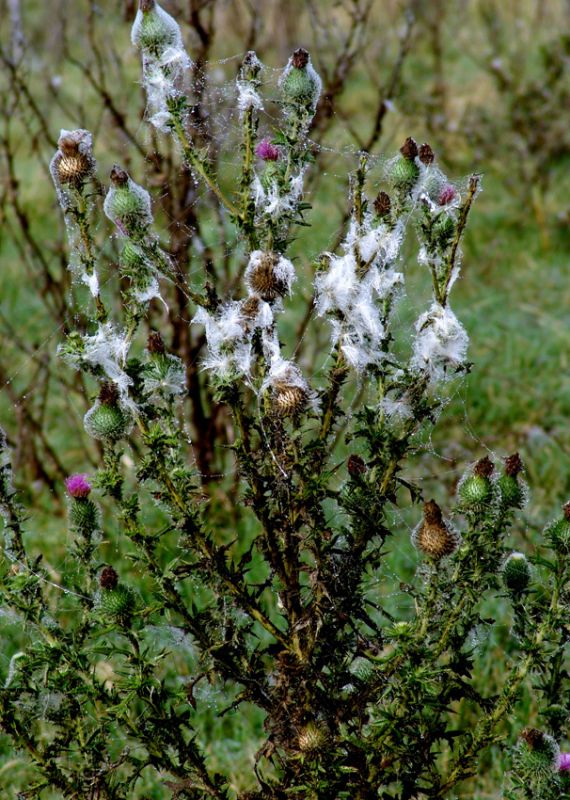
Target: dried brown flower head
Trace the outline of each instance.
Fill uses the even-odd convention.
[[[454,552],[458,545],[458,537],[456,533],[450,530],[444,521],[440,507],[433,499],[424,504],[424,518],[414,535],[414,543],[418,549],[436,561]]]

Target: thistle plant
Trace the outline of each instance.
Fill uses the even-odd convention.
[[[190,175],[213,196],[239,241],[227,292],[214,269],[202,276],[181,273],[155,231],[151,194],[119,164],[106,177],[97,170],[97,143],[87,130],[63,131],[50,169],[69,234],[69,269],[77,286],[86,284],[93,304],[86,327],[70,330],[59,349],[63,361],[85,378],[90,404],[83,426],[100,451],[100,467],[91,474],[76,473],[67,480],[70,562],[55,580],[27,540],[32,527],[14,487],[7,439],[1,438],[0,503],[5,523],[0,602],[23,632],[23,646],[11,656],[0,700],[0,726],[30,763],[31,777],[20,797],[39,797],[50,788],[63,798],[189,797],[249,800],[450,797],[460,783],[477,774],[481,753],[505,739],[522,690],[536,691],[548,733],[524,727],[514,751],[506,798],[548,798],[565,780],[560,746],[568,714],[564,657],[568,641],[569,510],[548,526],[538,551],[514,552],[507,539],[528,497],[522,459],[482,457],[460,480],[455,504],[431,499],[406,471],[421,437],[444,411],[446,389],[469,370],[467,333],[449,303],[462,263],[462,240],[480,183],[478,174],[456,183],[445,176],[431,147],[408,137],[397,154],[383,161],[359,152],[349,179],[349,221],[340,246],[303,265],[293,254],[294,236],[311,222],[304,187],[314,159],[310,133],[322,86],[306,49],[295,49],[278,82],[276,98],[264,97],[264,67],[253,51],[246,54],[236,79],[235,98],[241,133],[239,173],[226,180],[214,170],[193,123],[190,60],[178,24],[154,0],[141,0],[131,39],[140,52],[149,126],[179,149]],[[193,304],[192,326],[201,333],[200,363],[210,415],[223,413],[226,424],[218,439],[220,473],[203,476],[196,464],[181,401],[188,393],[188,368],[157,329],[156,307],[167,313],[167,289],[173,286]],[[328,332],[327,368],[317,381],[282,333],[298,288],[314,292],[314,327]],[[418,239],[418,264],[429,276],[432,298],[403,343],[396,311],[406,292],[409,264],[402,248],[410,232]],[[505,626],[510,630],[501,685],[486,691],[475,682],[474,629]],[[202,723],[214,695],[217,719],[247,726],[253,748],[245,748],[235,773],[219,753],[225,743]],[[381,585],[394,583],[387,565],[391,544],[408,537],[399,508],[413,516],[414,577],[387,593]],[[101,290],[95,227],[104,214],[112,222],[118,255],[115,295]],[[271,98],[282,113],[278,119],[262,112]],[[493,618],[483,608],[488,597],[500,598]],[[302,286],[310,266],[312,286]]]

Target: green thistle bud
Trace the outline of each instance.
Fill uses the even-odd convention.
[[[100,440],[115,441],[123,437],[127,432],[132,421],[130,416],[118,404],[118,391],[115,384],[104,383],[101,388],[98,401],[85,415],[84,424],[86,431],[95,438]]]
[[[177,47],[180,37],[180,29],[174,19],[152,0],[140,0],[140,10],[142,17],[134,27],[132,37],[133,44],[142,50],[151,53],[156,56],[160,56],[168,47]]]
[[[104,202],[104,211],[108,218],[114,222],[122,233],[131,236],[138,234],[144,234],[153,221],[151,210],[150,196],[146,190],[131,180],[126,171],[115,165],[110,174],[111,185]]]
[[[130,272],[136,272],[147,267],[144,255],[141,249],[130,240],[126,239],[120,258],[121,267]]]
[[[562,555],[570,555],[570,502],[563,507],[563,517],[550,524],[545,530],[545,534],[552,548]]]
[[[525,490],[524,486],[521,482],[519,475],[523,468],[522,462],[518,453],[514,453],[505,460],[505,471],[503,476],[499,479],[498,484],[501,504],[504,509],[517,508],[522,508],[525,501]]]
[[[91,533],[97,529],[99,520],[98,510],[95,504],[90,500],[86,498],[72,498],[70,502],[69,511],[70,524],[81,533],[86,534]]]
[[[374,664],[366,658],[359,656],[354,659],[349,668],[349,672],[361,682],[366,683],[372,677],[374,670]]]
[[[457,228],[457,224],[452,214],[445,211],[439,213],[433,227],[433,238],[437,244],[442,249],[446,249],[454,238]]]
[[[560,749],[554,738],[536,729],[528,728],[522,732],[515,751],[513,762],[518,777],[525,779],[536,785],[550,781],[557,774],[560,756]]]
[[[400,149],[400,154],[391,164],[388,176],[396,190],[403,193],[410,193],[419,178],[419,168],[416,162],[418,154],[418,150],[416,142],[409,136]]]
[[[419,167],[416,161],[418,154],[418,150],[416,142],[409,136],[400,149],[400,155],[395,159],[389,163],[387,177],[395,189],[401,194],[409,194],[417,183],[419,177],[420,171]]]
[[[466,510],[471,511],[481,511],[485,509],[492,499],[493,491],[493,486],[490,478],[494,468],[493,464],[487,456],[478,461],[473,470],[472,474],[465,477],[459,485],[458,492],[461,502],[461,507]]]
[[[283,74],[280,85],[285,103],[296,106],[305,106],[315,109],[321,90],[321,81],[311,64],[309,54],[305,49],[299,47],[293,54]]]
[[[528,561],[525,555],[519,552],[515,552],[510,555],[505,562],[503,568],[503,581],[507,589],[514,595],[522,594],[527,588],[531,579],[531,569]]]
[[[392,165],[389,176],[394,188],[401,192],[409,193],[414,188],[419,176],[419,168],[415,163],[401,156],[399,156]]]
[[[133,591],[129,587],[118,585],[115,589],[105,590],[101,595],[101,607],[104,612],[114,617],[125,621],[129,619],[136,607],[136,599]]]

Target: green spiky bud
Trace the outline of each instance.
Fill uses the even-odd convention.
[[[130,618],[136,607],[136,598],[133,590],[129,587],[121,585],[117,585],[117,587],[113,589],[103,591],[101,595],[101,609],[112,617],[126,621]]]
[[[418,154],[418,149],[415,141],[409,136],[400,149],[400,154],[391,164],[388,176],[395,189],[403,193],[409,193],[414,187],[418,180],[420,171],[416,161]]]
[[[441,211],[438,215],[433,226],[432,232],[433,238],[437,244],[442,249],[447,248],[454,238],[457,228],[457,224],[455,219],[452,215],[445,211]]]
[[[69,514],[71,525],[81,533],[86,534],[91,533],[97,529],[99,520],[99,515],[97,507],[92,501],[87,498],[74,498],[70,499]]]
[[[515,751],[513,762],[518,777],[528,780],[533,785],[549,782],[557,774],[560,756],[560,748],[553,737],[533,728],[527,728],[522,732]]]
[[[106,216],[114,222],[124,235],[134,236],[145,233],[153,222],[150,197],[147,191],[133,181],[125,170],[116,165],[112,169],[110,174],[111,186],[105,198],[104,209]]]
[[[490,479],[494,469],[494,465],[488,457],[484,457],[478,461],[473,469],[472,474],[466,476],[459,485],[458,490],[462,508],[466,510],[475,511],[481,511],[485,509],[492,499],[493,491],[493,486]]]
[[[127,433],[132,421],[130,415],[123,410],[118,403],[119,397],[116,385],[111,383],[104,383],[101,388],[98,401],[86,414],[84,420],[84,425],[87,432],[96,439],[110,441],[115,441],[121,438]]]
[[[519,552],[515,552],[510,555],[504,563],[502,576],[505,586],[514,596],[523,593],[527,589],[531,579],[531,569],[528,561],[525,555]]]
[[[553,549],[562,555],[570,555],[570,502],[563,507],[563,515],[561,519],[555,521],[548,526],[545,531],[545,535]]]
[[[310,61],[309,53],[302,48],[298,48],[293,54],[281,80],[281,89],[285,102],[294,105],[308,106],[312,108],[316,107],[321,89],[321,82]]]
[[[167,48],[180,46],[180,28],[174,19],[168,14],[153,0],[141,0],[139,13],[135,21],[132,32],[132,41],[135,46],[156,56],[160,56]]]
[[[126,239],[120,258],[120,263],[123,268],[129,272],[134,272],[147,268],[145,257],[140,247],[134,244],[130,239]]]
[[[351,662],[349,669],[350,674],[357,678],[360,682],[366,683],[371,678],[374,671],[374,664],[365,657],[358,656]]]
[[[419,175],[419,168],[414,162],[399,156],[393,164],[390,173],[390,178],[394,188],[401,192],[410,192],[417,182]]]
[[[497,484],[499,489],[501,505],[504,509],[519,508],[523,507],[525,500],[525,494],[524,487],[521,483],[519,476],[523,468],[522,462],[518,453],[514,453],[505,460],[505,472],[499,479]]]

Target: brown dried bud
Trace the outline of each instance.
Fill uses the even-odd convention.
[[[473,469],[474,474],[480,477],[486,478],[490,478],[493,473],[494,469],[494,464],[487,455],[476,463]]]
[[[101,404],[106,405],[117,405],[119,398],[119,391],[117,386],[115,383],[106,381],[101,386],[98,398]]]
[[[242,301],[241,306],[241,312],[244,318],[249,320],[253,320],[257,315],[259,311],[260,303],[260,299],[257,295],[253,295]]]
[[[358,455],[354,454],[349,456],[347,463],[347,469],[350,475],[354,477],[361,475],[367,472],[367,466],[364,460]]]
[[[400,147],[400,152],[405,159],[412,161],[417,157],[418,153],[418,148],[414,138],[408,137],[401,148]]]
[[[314,722],[310,722],[303,727],[298,736],[298,748],[303,752],[314,752],[319,750],[326,744],[328,737],[328,730],[323,726]]]
[[[110,175],[110,179],[113,185],[119,187],[125,186],[128,182],[129,177],[127,172],[117,165],[115,164],[111,170]]]
[[[151,331],[148,336],[147,343],[147,349],[150,353],[163,355],[166,351],[165,345],[161,335],[158,331]]]
[[[435,155],[430,145],[424,142],[419,148],[418,152],[419,158],[422,163],[427,166],[431,165],[435,159]]]
[[[385,191],[380,191],[377,196],[374,202],[374,208],[377,215],[382,218],[390,214],[391,208],[391,201],[389,196]]]
[[[118,574],[115,569],[111,566],[105,566],[100,575],[99,582],[100,586],[104,589],[111,590],[115,589],[118,583]]]
[[[271,253],[265,253],[249,274],[249,285],[252,291],[266,301],[273,301],[279,296],[283,296],[287,289],[285,284],[282,280],[278,279],[275,273],[275,266],[277,263],[277,257]]]
[[[57,163],[57,173],[61,184],[67,183],[77,185],[82,184],[89,175],[91,171],[91,162],[86,156],[80,153],[73,155],[63,155]]]
[[[563,506],[563,514],[565,519],[569,521],[570,521],[570,501]]]
[[[307,66],[309,59],[309,55],[308,51],[303,48],[298,48],[300,49],[295,50],[292,56],[292,66],[297,69],[303,69]]]
[[[521,737],[525,740],[531,749],[540,748],[544,741],[544,734],[540,730],[533,728],[525,728],[521,733]]]
[[[85,131],[78,130],[67,133],[59,137],[58,144],[59,153],[56,157],[56,165],[57,175],[60,183],[66,183],[79,186],[87,179],[94,169],[94,160],[89,154],[89,147],[86,151]],[[85,146],[80,150],[81,144]]]
[[[505,474],[510,477],[515,477],[521,472],[523,468],[523,464],[518,452],[513,454],[505,459]]]
[[[294,416],[299,413],[305,408],[307,401],[307,393],[302,387],[295,385],[280,383],[275,385],[274,404],[276,410],[282,416]]]
[[[458,548],[458,537],[454,532],[450,531],[443,520],[441,509],[434,500],[424,503],[424,519],[414,535],[414,543],[418,549],[433,559],[437,561],[443,557],[452,553]]]

